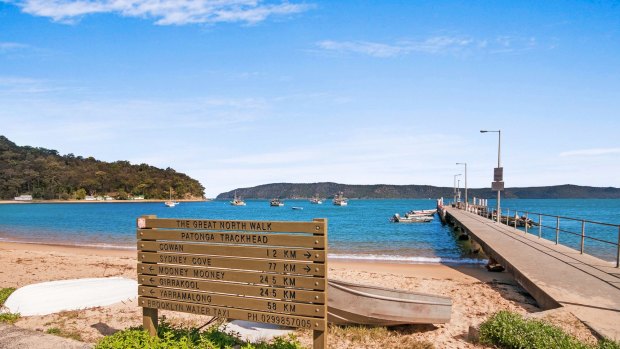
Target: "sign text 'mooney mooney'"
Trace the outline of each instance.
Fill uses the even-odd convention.
[[[245,271],[204,267],[179,266],[160,264],[156,265],[145,263],[138,263],[138,272],[142,275],[154,275],[173,276],[209,280],[238,282],[285,287],[293,287],[318,290],[325,290],[325,279],[308,276],[295,276],[288,274],[281,274],[262,272]]]

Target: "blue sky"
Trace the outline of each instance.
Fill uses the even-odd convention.
[[[36,0],[0,1],[0,133],[20,145],[38,146],[108,161],[123,160],[174,168],[201,181],[209,197],[236,188],[275,182],[309,182],[330,181],[353,184],[422,184],[452,186],[453,175],[464,171],[455,162],[467,162],[469,187],[489,187],[497,160],[497,134],[479,134],[479,129],[502,129],[502,159],[507,187],[570,184],[620,187],[620,6],[617,2],[527,1],[323,1],[179,0]]]

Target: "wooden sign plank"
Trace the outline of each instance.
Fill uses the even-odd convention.
[[[298,276],[284,275],[271,273],[236,271],[235,270],[211,268],[182,266],[177,266],[158,264],[152,264],[138,263],[138,272],[145,275],[158,275],[193,278],[207,280],[238,282],[254,284],[260,284],[270,286],[303,288],[317,290],[325,290],[325,278]]]
[[[237,232],[215,232],[203,231],[181,230],[166,230],[138,229],[137,236],[138,239],[152,240],[168,240],[190,242],[203,242],[219,244],[254,245],[295,247],[306,248],[324,248],[326,240],[324,236],[306,236],[282,234],[260,234]]]
[[[289,248],[237,246],[220,245],[198,244],[168,242],[148,241],[138,241],[138,251],[144,251],[167,252],[197,254],[243,257],[246,258],[264,258],[284,260],[312,261],[321,262],[325,261],[325,250],[301,249]]]
[[[197,291],[205,291],[235,295],[243,295],[253,297],[258,297],[291,301],[298,302],[310,302],[320,304],[325,303],[325,293],[320,291],[301,290],[290,288],[276,288],[272,287],[248,285],[235,283],[229,283],[213,281],[203,281],[192,279],[165,277],[138,274],[138,280],[139,284],[149,286],[157,286]]]
[[[179,265],[224,268],[243,270],[250,270],[262,272],[271,272],[310,276],[324,276],[326,271],[325,265],[320,263],[291,262],[275,260],[226,257],[198,255],[165,254],[150,252],[138,252],[138,260],[142,262],[153,263],[159,263]]]
[[[230,319],[236,319],[257,322],[269,323],[283,326],[304,328],[312,330],[325,328],[326,324],[326,319],[269,313],[205,305],[193,304],[175,301],[162,300],[140,296],[138,300],[139,305],[143,307],[150,308],[183,312],[208,316],[212,316]]]
[[[324,235],[326,226],[325,222],[318,221],[310,222],[289,222],[267,221],[228,220],[218,220],[180,219],[169,219],[147,218],[145,216],[144,221],[138,221],[138,228],[158,228],[181,229],[212,230],[240,231],[261,232],[309,233],[319,235]]]
[[[139,286],[139,295],[161,299],[165,299],[190,303],[225,307],[268,312],[272,313],[274,312],[313,317],[324,317],[324,307],[320,305],[297,303],[245,297],[224,295],[207,292],[202,292],[186,291],[159,287]]]

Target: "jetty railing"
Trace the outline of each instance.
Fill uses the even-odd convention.
[[[538,235],[538,238],[542,238],[573,248],[578,247],[581,254],[584,254],[586,250],[586,241],[591,241],[600,246],[615,246],[615,252],[616,268],[620,268],[620,225],[563,216],[506,208],[501,208],[500,217],[500,223],[512,226],[516,229],[523,229],[524,234]],[[476,209],[474,206],[473,212],[493,220],[498,219],[494,209]],[[615,242],[594,236],[603,234],[610,236],[615,235],[617,232],[617,239]],[[572,238],[564,239],[560,239],[560,233],[567,234]]]

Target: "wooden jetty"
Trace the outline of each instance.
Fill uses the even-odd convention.
[[[503,224],[498,223],[482,216],[453,207],[443,207],[440,216],[448,222],[457,226],[475,242],[479,244],[487,255],[505,268],[506,272],[511,273],[519,284],[532,295],[540,307],[546,310],[561,307],[566,307],[585,324],[602,336],[615,340],[620,340],[620,270],[611,263],[544,239]]]

